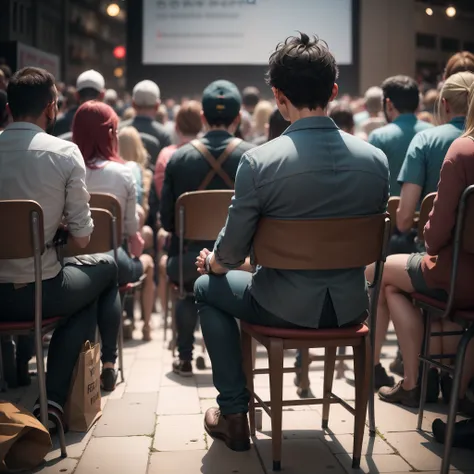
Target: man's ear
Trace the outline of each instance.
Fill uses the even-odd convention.
[[[103,102],[102,101],[104,100],[105,96],[105,90],[102,90],[99,95],[98,100],[99,101]]]
[[[336,82],[333,86],[332,92],[329,101],[330,102],[334,101],[337,97],[339,92],[339,88],[337,83]]]

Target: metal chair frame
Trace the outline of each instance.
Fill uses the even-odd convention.
[[[463,245],[463,235],[465,227],[468,200],[474,194],[474,185],[470,185],[462,194],[457,212],[453,245],[453,259],[448,300],[444,310],[414,298],[413,303],[422,310],[425,326],[424,336],[420,358],[422,365],[422,379],[420,405],[418,415],[417,429],[422,431],[422,426],[428,379],[428,367],[434,366],[453,375],[453,384],[449,407],[445,439],[444,452],[440,474],[448,474],[456,419],[459,392],[466,351],[469,343],[474,337],[474,323],[463,320],[457,320],[455,316],[456,311],[455,300],[458,266],[461,246]],[[431,337],[442,336],[462,335],[457,353],[453,355],[429,355]],[[461,331],[437,332],[431,332],[431,325],[434,317],[441,319],[447,319],[459,323],[465,328]],[[454,367],[446,366],[437,360],[455,358]]]
[[[30,335],[34,331],[35,351],[37,366],[37,372],[39,392],[40,416],[41,423],[46,427],[48,426],[48,404],[46,388],[46,378],[43,349],[43,336],[57,327],[61,322],[56,318],[51,318],[51,324],[47,320],[43,322],[42,293],[42,261],[41,257],[45,249],[44,236],[44,229],[41,225],[43,222],[43,211],[41,207],[37,202],[29,200],[18,200],[14,201],[0,201],[0,206],[15,206],[15,203],[27,203],[31,205],[32,209],[29,215],[29,226],[31,235],[33,251],[31,256],[34,260],[35,290],[35,309],[34,326],[33,330],[30,328],[23,330],[5,330],[0,331],[1,334],[17,335]],[[61,457],[67,457],[66,443],[65,439],[64,428],[61,421],[58,419],[57,426],[60,445]],[[0,349],[0,377],[4,381],[2,353]]]

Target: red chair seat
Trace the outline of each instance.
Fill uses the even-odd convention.
[[[4,322],[0,323],[0,332],[17,331],[22,331],[33,330],[35,326],[34,321],[29,321],[27,322]],[[53,317],[55,318],[44,319],[42,322],[42,326],[44,327],[55,324],[59,322],[64,318],[60,317]]]
[[[414,293],[410,295],[414,301],[417,301],[441,310],[446,310],[446,303],[427,296],[419,293]],[[462,319],[468,321],[474,321],[474,310],[466,310],[456,310],[453,316],[454,319]]]
[[[349,339],[365,337],[369,332],[368,326],[362,324],[349,327],[330,329],[283,329],[249,324],[242,321],[241,324],[241,329],[248,332],[253,332],[262,336],[283,339],[316,340]]]

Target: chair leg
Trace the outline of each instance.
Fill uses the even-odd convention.
[[[250,432],[251,436],[255,436],[256,432],[255,404],[254,393],[253,369],[252,358],[252,354],[253,338],[249,334],[244,331],[241,331],[241,345],[243,361],[243,368],[247,383],[247,387],[250,396],[249,403],[249,416]]]
[[[121,318],[120,325],[119,324],[118,345],[118,346],[119,369],[122,383],[125,381],[124,376],[124,372],[123,351],[124,342],[123,327],[123,318]]]
[[[355,389],[356,394],[355,405],[354,435],[353,458],[352,469],[359,469],[360,465],[366,418],[368,400],[370,387],[369,383],[370,375],[370,340],[368,336],[361,344],[353,347],[354,359]]]
[[[170,349],[172,352],[172,356],[175,357],[176,348],[177,342],[177,335],[176,314],[176,302],[175,298],[172,298],[171,303],[172,306],[171,311],[171,319],[172,335],[172,339],[170,343]]]
[[[256,364],[257,348],[257,341],[253,339],[252,340],[252,369],[255,369]]]
[[[35,351],[37,368],[37,372],[39,391],[40,417],[40,421],[46,428],[48,425],[48,410],[46,384],[46,379],[44,359],[43,351],[42,338],[42,332],[35,332]]]
[[[7,390],[7,384],[5,378],[4,368],[3,359],[3,352],[1,336],[0,337],[0,392],[6,392]]]
[[[297,390],[298,396],[302,398],[307,398],[310,396],[309,391],[310,384],[309,377],[309,366],[310,364],[309,349],[305,348],[300,350],[301,356],[300,379],[300,384]]]
[[[330,409],[330,405],[329,401],[331,397],[334,375],[337,347],[326,347],[325,350],[324,375],[323,402],[322,427],[323,430],[327,429],[329,420]]]
[[[271,412],[272,434],[272,447],[273,471],[281,471],[282,433],[282,421],[283,375],[283,341],[280,339],[271,338],[268,352],[269,356],[270,388]]]
[[[421,367],[422,373],[421,381],[420,402],[418,416],[417,429],[422,431],[422,427],[428,381],[429,364],[422,359]],[[429,312],[423,310],[424,321],[425,327],[424,336],[422,346],[422,357],[425,358],[429,356],[430,352],[431,326],[431,316]]]
[[[448,474],[449,472],[451,451],[453,440],[455,423],[456,421],[457,409],[460,385],[464,364],[466,351],[469,343],[474,336],[474,325],[473,323],[463,335],[459,344],[455,362],[453,384],[450,401],[446,430],[444,445],[444,452],[440,474]]]

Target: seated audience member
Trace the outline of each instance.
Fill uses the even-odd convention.
[[[202,108],[200,103],[196,101],[187,101],[179,110],[176,115],[176,133],[178,137],[178,144],[168,146],[161,151],[156,163],[154,177],[155,187],[159,198],[161,199],[166,167],[170,159],[177,149],[196,139],[202,129],[203,125],[201,117]],[[167,255],[162,255],[169,233],[162,228],[158,233],[158,242],[157,247],[159,258],[158,296],[163,306],[165,302],[167,293]]]
[[[425,122],[432,125],[436,125],[435,120],[435,119],[432,113],[426,111],[422,111],[417,114],[417,119],[423,122]]]
[[[181,147],[175,152],[166,166],[165,177],[161,198],[161,219],[164,230],[172,233],[167,264],[167,271],[170,281],[177,283],[179,279],[179,242],[175,226],[175,207],[178,199],[183,193],[200,190],[203,185],[205,190],[229,189],[229,183],[216,173],[208,184],[207,177],[212,168],[198,147],[190,143]],[[241,94],[235,85],[227,81],[220,80],[212,83],[204,90],[202,101],[202,121],[207,132],[199,143],[217,160],[225,153],[229,155],[222,165],[222,169],[233,183],[240,160],[243,154],[254,145],[241,141],[236,147],[234,134],[240,120]],[[192,376],[192,368],[194,333],[197,323],[197,314],[193,296],[189,296],[182,300],[178,300],[176,308],[177,340],[179,357],[173,364],[174,373],[184,376]],[[187,245],[183,268],[187,291],[192,292],[194,282],[198,276],[194,264],[196,255],[202,247],[213,244],[208,242],[191,242]]]
[[[203,125],[201,118],[202,107],[200,103],[196,101],[188,101],[185,105],[181,106],[176,116],[176,120],[175,125],[178,138],[178,144],[168,146],[161,151],[157,159],[155,168],[154,179],[156,190],[159,198],[161,197],[166,167],[173,154],[180,148],[193,140],[198,136],[202,129]]]
[[[235,135],[247,141],[250,138],[252,129],[252,119],[255,109],[257,105],[261,100],[260,93],[259,89],[253,86],[250,86],[245,88],[242,92],[242,103],[241,120],[239,124],[238,131],[239,133]]]
[[[444,73],[444,80],[448,79],[450,76],[459,72],[469,71],[474,73],[474,54],[470,52],[466,51],[462,51],[457,53],[450,57],[446,65]]]
[[[383,108],[388,124],[373,131],[369,136],[369,143],[381,149],[387,157],[390,168],[390,196],[400,196],[400,186],[397,179],[410,142],[417,133],[431,127],[431,125],[418,120],[415,114],[419,105],[420,97],[417,84],[412,78],[405,76],[396,76],[386,79],[382,85],[383,97]]]
[[[105,79],[98,71],[92,70],[88,70],[79,75],[76,82],[77,104],[74,103],[68,104],[68,111],[54,124],[53,134],[65,140],[72,141],[72,125],[75,114],[79,106],[88,101],[93,100],[101,101],[104,99],[105,91]]]
[[[112,257],[105,255],[94,255],[79,263],[77,259],[66,259],[62,268],[52,243],[59,226],[65,222],[70,236],[80,248],[86,247],[94,228],[88,203],[89,195],[86,188],[84,161],[77,146],[45,133],[46,129],[55,122],[57,111],[57,93],[54,76],[42,69],[29,67],[20,70],[11,78],[8,88],[9,106],[13,121],[0,136],[0,200],[22,199],[36,201],[41,205],[44,217],[44,236],[47,247],[42,256],[43,319],[62,316],[64,322],[55,330],[50,343],[46,379],[49,412],[52,419],[62,418],[64,406],[68,397],[73,371],[83,344],[88,340],[94,340],[97,321],[101,331],[105,328],[117,327],[120,320],[120,303],[117,284],[117,268]],[[34,320],[35,282],[33,259],[0,260],[0,318],[1,322]],[[108,384],[108,368],[113,367],[116,356],[116,332],[109,337],[102,338],[102,385],[107,391],[114,388]],[[39,415],[39,406],[34,412]]]
[[[144,145],[147,150],[151,160],[151,164],[154,165],[158,155],[163,148],[171,145],[171,139],[169,134],[165,129],[163,125],[156,120],[156,115],[160,105],[160,90],[157,84],[149,80],[144,80],[135,85],[132,98],[133,107],[136,112],[136,116],[129,120],[122,121],[119,128],[121,129],[127,126],[132,126],[136,128],[140,134]]]
[[[8,97],[6,92],[2,90],[0,90],[0,133],[5,129],[10,122],[11,120],[7,105],[8,101]]]
[[[148,212],[148,199],[152,178],[152,174],[148,167],[148,153],[145,148],[138,132],[134,127],[129,126],[121,129],[118,134],[119,156],[127,163],[125,163],[131,170],[135,180],[136,186],[136,201],[138,205],[142,207],[141,213],[145,215],[139,215],[143,220],[140,225],[140,229],[144,224],[144,219]]]
[[[113,89],[107,89],[104,94],[104,102],[112,108],[118,115],[118,102],[119,100],[117,92]]]
[[[270,141],[281,136],[285,131],[291,124],[291,122],[287,121],[282,115],[278,108],[275,108],[269,120],[269,124],[268,141]]]
[[[368,137],[375,129],[380,128],[386,124],[386,120],[383,116],[383,90],[379,87],[371,87],[366,92],[364,99],[365,108],[368,115],[368,117],[356,124],[356,128],[357,132],[361,133]]]
[[[385,211],[388,198],[389,175],[387,159],[380,150],[348,134],[341,132],[327,116],[328,103],[337,97],[338,89],[336,82],[338,69],[334,58],[323,41],[303,34],[297,38],[290,38],[279,45],[270,59],[269,81],[282,116],[293,124],[280,137],[243,155],[236,177],[235,193],[226,224],[211,253],[206,248],[201,252],[196,263],[202,276],[195,284],[195,296],[204,337],[212,364],[214,384],[219,393],[217,400],[220,409],[211,408],[205,414],[205,428],[211,437],[223,440],[230,449],[242,451],[250,448],[247,416],[249,397],[242,365],[239,330],[235,318],[251,323],[281,328],[331,328],[357,324],[367,319],[368,299],[363,268],[322,271],[295,271],[260,268],[254,273],[236,270],[244,263],[249,255],[259,220],[264,217],[287,219],[308,219],[377,214]],[[202,219],[210,211],[202,210]]]
[[[122,118],[123,122],[131,120],[136,116],[136,112],[134,108],[132,107],[128,107],[123,111]]]
[[[429,89],[423,96],[422,102],[423,110],[433,115],[437,112],[437,108],[439,101],[439,91],[436,89]]]
[[[355,126],[354,121],[354,117],[350,106],[343,104],[337,104],[330,110],[329,116],[341,130],[345,132],[353,135]]]
[[[469,72],[463,72],[452,75],[446,80],[440,93],[439,114],[439,122],[444,124],[416,134],[410,145],[398,179],[401,189],[400,204],[396,215],[397,228],[402,232],[408,232],[412,227],[415,212],[426,195],[437,191],[440,171],[447,152],[453,141],[462,135],[465,124],[465,117],[467,113],[469,91],[474,81],[474,74]]]
[[[258,146],[268,141],[268,134],[269,122],[272,112],[273,114],[274,106],[268,101],[260,101],[255,108],[253,116],[253,120],[252,131],[250,141],[257,146]]]
[[[380,398],[385,401],[415,407],[419,404],[418,372],[419,368],[418,357],[420,353],[424,330],[422,315],[406,295],[415,292],[443,301],[447,301],[452,263],[453,236],[459,199],[467,186],[474,184],[474,87],[471,87],[470,104],[466,122],[466,131],[462,137],[455,140],[448,151],[441,169],[437,195],[429,220],[424,229],[426,253],[417,253],[409,255],[393,255],[388,257],[383,275],[382,288],[378,308],[378,324],[384,325],[389,318],[393,321],[403,357],[404,367],[404,378],[394,388],[382,387],[379,392]],[[472,255],[461,250],[459,260],[457,288],[455,304],[461,308],[472,308],[474,304],[474,294],[472,290],[472,275],[474,271],[474,260]],[[430,350],[435,354],[455,354],[457,350],[458,338],[454,337],[432,338]],[[460,394],[464,397],[469,381],[474,374],[474,347],[471,343],[468,349],[465,368],[462,379]],[[444,332],[458,329],[457,324],[444,320],[433,325],[433,331],[439,330],[439,324]],[[368,280],[372,280],[373,268],[368,268],[367,273]],[[381,339],[375,345],[376,354],[380,354]]]
[[[154,296],[154,283],[153,279],[154,263],[151,256],[143,254],[143,241],[138,229],[138,218],[136,210],[136,197],[135,184],[131,170],[126,166],[118,154],[118,117],[111,107],[103,103],[95,101],[89,101],[81,106],[76,113],[73,124],[73,139],[81,151],[86,165],[86,184],[90,193],[108,193],[114,195],[118,200],[121,207],[123,227],[122,231],[124,244],[118,248],[118,277],[120,286],[138,281],[142,274],[147,274],[141,293],[144,323],[143,330],[143,339],[149,341],[151,337],[150,323]],[[115,372],[111,375],[117,376]]]

